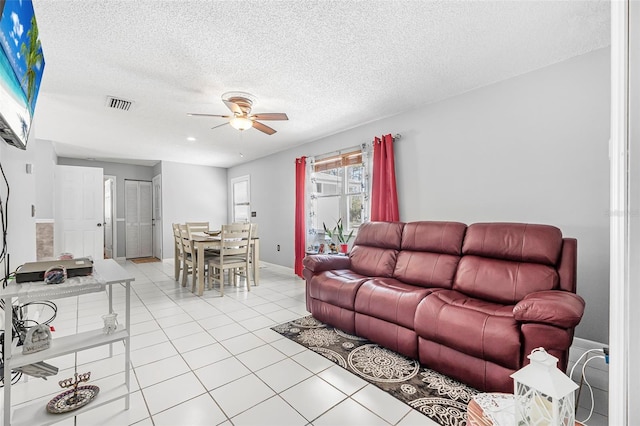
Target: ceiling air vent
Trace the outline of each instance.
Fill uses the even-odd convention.
[[[133,103],[133,102],[126,100],[109,96],[107,98],[107,107],[124,111],[128,111],[131,107]]]

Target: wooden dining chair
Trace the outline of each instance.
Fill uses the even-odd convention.
[[[253,285],[256,286],[258,285],[258,281],[256,279],[256,268],[259,268],[259,259],[255,258],[254,251],[254,243],[253,239],[258,237],[258,223],[250,223],[251,227],[251,237],[252,241],[250,249],[250,258],[251,270],[253,273]],[[235,225],[248,223],[250,222],[234,222],[233,224]],[[254,264],[255,261],[255,266]]]
[[[195,292],[196,288],[197,266],[197,254],[192,239],[190,238],[187,225],[180,225],[180,231],[184,257],[182,287],[186,286],[186,275],[191,274],[192,284],[192,292]],[[205,251],[203,264],[204,264],[205,271],[203,271],[206,276],[208,266],[208,262],[213,256],[217,255],[217,252],[213,253]]]
[[[191,274],[192,278],[192,292],[195,288],[195,279],[196,267],[197,265],[195,256],[193,254],[193,247],[191,243],[186,225],[179,225],[179,232],[180,236],[179,241],[182,246],[183,260],[183,265],[182,270],[183,274],[182,279],[182,286],[185,287],[187,282],[187,275]]]
[[[259,259],[256,258],[254,252],[254,243],[255,243],[254,239],[258,237],[258,223],[251,223],[251,237],[252,241],[250,249],[250,255],[251,271],[253,271],[253,285],[255,286],[259,285],[255,275],[256,268],[259,268]],[[254,264],[255,261],[255,266]]]
[[[224,281],[225,271],[229,271],[229,281],[235,285],[238,277],[244,278],[246,283],[247,291],[250,291],[250,253],[251,231],[251,223],[223,225],[220,234],[220,244],[219,255],[212,257],[209,261],[209,287],[213,281],[220,283],[220,293],[224,296]]]
[[[180,233],[180,225],[177,223],[173,223],[172,227],[174,239],[174,272],[175,280],[178,281],[179,280],[180,272],[183,271],[184,265],[184,254],[181,234]]]

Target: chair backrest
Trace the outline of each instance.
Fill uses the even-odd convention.
[[[174,247],[179,256],[182,256],[183,252],[182,235],[181,237],[180,228],[180,224],[174,223],[173,222],[172,227],[174,239]]]
[[[189,234],[187,225],[179,225],[180,239],[183,248],[183,252],[187,255],[192,255],[192,248]]]
[[[189,237],[190,238],[191,238],[193,232],[208,232],[209,230],[209,222],[187,222],[186,225]]]
[[[235,224],[223,225],[221,229],[221,235],[220,233],[221,243],[220,252],[221,256],[236,255],[243,255],[248,256],[249,251],[252,227],[250,223],[243,223],[241,224]]]
[[[257,223],[247,222],[233,222],[232,225],[241,225],[246,223],[250,223],[251,227],[251,238],[256,238],[258,235],[258,225]]]

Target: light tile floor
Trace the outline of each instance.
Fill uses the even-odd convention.
[[[122,400],[111,403],[58,423],[63,426],[108,425],[172,426],[187,425],[392,425],[437,425],[429,419],[372,385],[346,372],[328,360],[270,330],[272,326],[306,315],[304,282],[293,275],[291,269],[267,264],[262,267],[260,285],[248,292],[243,287],[226,286],[224,298],[217,291],[207,290],[203,297],[197,297],[173,279],[173,264],[169,262],[140,264],[127,262],[122,265],[135,276],[131,304],[131,342],[132,388],[130,409],[125,411]],[[91,383],[105,386],[124,381],[123,344],[114,345],[114,356],[110,358],[107,346],[79,352],[76,360],[73,354],[46,361],[61,369],[58,375],[46,381],[32,377],[12,387],[12,404],[22,404],[37,398],[49,399],[60,391],[56,381],[73,376],[76,361],[80,373],[92,371]],[[80,330],[102,328],[101,314],[108,312],[106,293],[95,293],[56,301],[59,307],[54,336],[73,334]],[[124,314],[124,290],[119,286],[114,293],[115,311]]]

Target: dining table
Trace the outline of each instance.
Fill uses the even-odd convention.
[[[197,282],[197,295],[202,297],[204,290],[205,272],[204,258],[205,260],[205,250],[209,249],[214,250],[220,248],[220,236],[213,232],[204,233],[202,232],[196,232],[191,235],[191,242],[194,253],[196,253],[197,264],[195,278]],[[252,237],[250,246],[253,277],[255,285],[259,285],[259,237]]]

